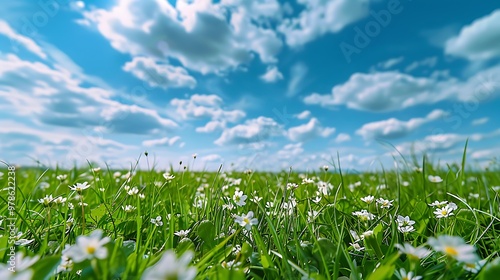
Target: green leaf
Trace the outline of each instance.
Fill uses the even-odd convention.
[[[183,238],[178,244],[176,248],[176,251],[178,255],[182,255],[185,252],[189,250],[194,251],[195,246],[191,239],[187,238]]]
[[[225,279],[239,280],[243,280],[245,279],[245,275],[242,270],[230,269],[226,269],[220,266],[218,267],[217,268],[216,274],[215,276],[210,278],[211,279],[220,279],[227,280]]]
[[[492,261],[484,266],[479,275],[479,280],[484,280],[497,279],[497,278],[500,274],[500,257],[498,257]]]
[[[197,233],[199,237],[203,240],[208,247],[210,249],[214,247],[215,247],[216,243],[215,238],[215,234],[216,230],[214,224],[207,220],[203,220],[198,227]]]

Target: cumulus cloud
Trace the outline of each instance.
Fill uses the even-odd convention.
[[[309,122],[305,124],[294,127],[288,128],[288,137],[293,141],[306,141],[314,138],[321,137],[325,138],[329,136],[335,132],[335,128],[329,127],[323,127],[319,121],[319,120],[315,118],[311,118]]]
[[[227,123],[233,123],[238,121],[242,118],[246,116],[246,113],[240,110],[226,110],[222,108],[223,102],[222,98],[216,95],[208,95],[194,94],[188,99],[181,99],[175,98],[170,101],[170,105],[174,106],[177,114],[180,118],[186,120],[195,118],[207,118],[211,120],[204,126],[196,129],[197,132],[211,132],[225,128]]]
[[[311,112],[308,110],[306,110],[294,116],[298,119],[307,119],[311,117]]]
[[[339,133],[335,139],[336,144],[337,143],[341,143],[350,141],[351,139],[350,135],[346,133],[340,133],[340,135]]]
[[[155,62],[154,59],[147,57],[135,57],[134,59],[123,66],[123,70],[131,73],[137,78],[146,82],[153,87],[160,87],[164,89],[170,88],[178,88],[185,87],[194,88],[196,85],[196,80],[191,76],[188,73],[184,68]]]
[[[319,37],[328,33],[335,33],[340,31],[350,24],[361,19],[367,15],[369,10],[368,0],[296,0],[301,5],[305,7],[296,18],[285,19],[277,29],[285,35],[287,44],[293,47],[301,46]]]
[[[291,159],[296,157],[303,153],[304,150],[302,146],[302,143],[299,142],[299,143],[285,145],[282,149],[277,152],[277,156],[282,159]]]
[[[283,76],[276,66],[268,66],[266,71],[267,72],[260,76],[260,79],[266,82],[267,83],[273,83],[283,79]]]
[[[444,153],[449,151],[455,148],[461,148],[462,150],[467,140],[471,141],[476,142],[489,138],[496,137],[500,135],[500,129],[487,133],[476,133],[468,135],[452,133],[448,133],[432,135],[429,135],[420,140],[412,142],[405,142],[396,146],[397,150],[404,155],[408,155],[414,152],[437,153]]]
[[[73,77],[71,72],[60,68],[56,69],[39,62],[31,62],[23,60],[14,55],[8,55],[0,59],[2,66],[0,70],[0,84],[4,85],[0,89],[0,108],[5,110],[15,108],[14,113],[21,116],[28,116],[42,123],[66,127],[86,128],[91,127],[103,127],[109,132],[143,134],[147,134],[174,128],[178,125],[171,120],[159,115],[156,111],[134,105],[126,105],[112,99],[113,95],[111,91],[97,87],[84,87],[79,79]]]
[[[22,35],[17,33],[6,21],[0,20],[0,34],[1,34],[7,37],[11,40],[12,47],[17,48],[17,44],[22,46],[29,51],[43,59],[47,59],[47,56],[40,46],[34,41],[28,37]]]
[[[260,143],[271,138],[271,137],[284,135],[283,127],[271,118],[261,116],[257,118],[248,120],[244,124],[240,124],[230,128],[226,128],[221,135],[214,143],[220,146],[227,145],[231,145]]]
[[[163,146],[172,146],[176,143],[181,139],[179,136],[175,136],[170,138],[168,137],[166,137],[158,139],[146,140],[142,142],[142,145],[146,147]]]
[[[186,1],[178,1],[173,4],[167,1],[151,1],[147,3],[139,0],[119,0],[117,4],[108,9],[94,9],[83,13],[86,23],[96,27],[99,32],[119,51],[134,56],[151,56],[158,60],[176,59],[186,68],[203,73],[216,73],[237,68],[241,65],[251,61],[254,53],[258,54],[261,60],[266,63],[276,62],[275,56],[281,48],[281,41],[272,29],[266,28],[264,23],[253,18],[264,15],[261,13],[253,13],[253,5],[239,6],[237,1],[223,1],[219,3],[212,3],[204,0]],[[258,4],[265,5],[261,0]]]
[[[333,87],[331,94],[322,94],[314,93],[304,98],[304,103],[319,105],[325,107],[334,107],[338,105],[343,105],[349,108],[366,111],[379,112],[384,112],[400,110],[418,105],[435,103],[446,100],[468,102],[480,102],[500,94],[500,87],[494,78],[500,74],[500,67],[496,66],[477,73],[468,79],[462,80],[452,77],[443,77],[436,75],[429,77],[418,77],[395,71],[366,73],[354,73],[347,82]]]
[[[356,135],[357,134],[361,136],[366,140],[383,138],[381,139],[395,139],[404,137],[416,130],[418,128],[425,124],[439,119],[444,117],[448,115],[448,113],[442,110],[437,109],[429,113],[426,117],[422,118],[413,118],[407,121],[402,121],[395,118],[392,118],[385,120],[364,124],[361,128],[356,131]]]
[[[496,10],[488,15],[476,20],[469,25],[463,27],[457,36],[450,38],[445,45],[445,53],[448,54],[465,58],[472,61],[477,60],[488,60],[496,57],[500,57],[500,48],[498,47],[500,44],[500,10]]]

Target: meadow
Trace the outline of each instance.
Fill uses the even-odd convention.
[[[0,279],[279,279],[495,279],[500,271],[500,223],[499,216],[500,168],[496,164],[480,171],[467,166],[465,155],[457,164],[440,167],[423,159],[404,162],[398,168],[379,172],[347,173],[341,169],[342,163],[330,163],[313,172],[296,172],[292,169],[279,172],[230,171],[208,172],[192,171],[186,163],[163,170],[138,170],[132,166],[129,170],[112,170],[94,165],[68,170],[9,166],[1,171],[0,216]]]

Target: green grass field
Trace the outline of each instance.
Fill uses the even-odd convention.
[[[109,170],[102,166],[68,170],[13,167],[3,169],[0,178],[1,193],[0,258],[1,262],[0,279],[476,279],[495,279],[500,270],[500,231],[499,208],[500,176],[498,167],[480,171],[469,170],[463,157],[456,165],[440,168],[425,162],[401,165],[399,169],[376,173],[346,174],[337,165],[307,174],[288,170],[279,173],[243,172],[194,172],[180,164],[170,170]]]

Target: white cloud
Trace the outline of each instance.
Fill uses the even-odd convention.
[[[304,10],[300,13],[298,17],[290,19],[285,19],[277,29],[286,36],[286,43],[293,47],[301,46],[327,33],[335,33],[340,31],[350,24],[365,17],[368,13],[369,7],[367,0],[297,0],[298,3],[304,6]]]
[[[484,117],[482,118],[476,119],[471,122],[471,124],[475,126],[484,124],[488,122],[489,120],[489,118],[488,117]]]
[[[486,60],[497,57],[500,57],[500,48],[498,47],[500,44],[500,10],[496,10],[488,15],[476,20],[469,25],[463,27],[458,35],[449,39],[445,45],[445,53],[448,54],[465,58],[472,61],[477,60]]]
[[[433,56],[435,57],[429,57],[419,61],[415,61],[408,65],[405,69],[406,72],[410,72],[420,67],[425,67],[432,68],[436,65],[437,61],[437,57]]]
[[[201,161],[206,162],[217,162],[222,161],[222,157],[220,155],[216,154],[208,154],[210,155],[202,156],[200,159]]]
[[[304,85],[303,84],[305,78],[308,72],[308,70],[307,66],[302,63],[296,63],[291,67],[290,74],[290,78],[287,89],[287,95],[289,96],[293,96],[300,92],[302,89]]]
[[[476,133],[468,135],[451,133],[443,134],[430,135],[425,137],[421,140],[419,140],[412,142],[407,142],[397,145],[396,149],[404,155],[409,155],[415,152],[423,152],[431,154],[434,153],[445,153],[455,148],[463,150],[464,145],[467,140],[475,142],[481,141],[488,138],[497,137],[500,133],[500,129],[487,133]]]
[[[311,112],[308,110],[306,110],[294,116],[298,119],[307,119],[311,117]]]
[[[277,152],[277,156],[280,158],[285,159],[291,159],[296,157],[300,155],[304,150],[302,146],[302,143],[299,142],[299,143],[285,145],[282,149]]]
[[[30,38],[17,33],[6,21],[0,20],[0,34],[3,34],[11,40],[12,47],[17,48],[16,44],[22,45],[25,48],[34,54],[38,56],[43,59],[47,59],[47,56],[40,46]]]
[[[268,66],[266,71],[267,72],[260,76],[260,79],[268,83],[273,83],[283,79],[283,76],[276,66]]]
[[[322,94],[314,93],[304,98],[305,104],[314,104],[326,107],[333,107],[337,105],[343,105],[349,108],[366,111],[379,112],[384,112],[400,110],[422,104],[432,104],[445,100],[477,103],[494,97],[500,94],[500,85],[495,77],[500,76],[500,67],[496,66],[479,72],[464,81],[451,77],[443,77],[436,75],[429,77],[417,77],[407,74],[394,71],[369,73],[354,73],[347,82],[333,87],[331,94]]]
[[[413,118],[407,121],[403,121],[393,118],[385,120],[364,124],[361,128],[356,131],[356,135],[357,134],[361,136],[366,140],[383,138],[384,139],[392,139],[401,138],[411,133],[421,126],[425,124],[439,119],[444,117],[448,115],[448,113],[442,110],[437,109],[429,113],[426,117],[422,118]]]
[[[280,51],[282,43],[273,30],[265,27],[265,23],[254,18],[264,16],[265,12],[255,13],[258,9],[251,5],[243,6],[230,4],[235,1],[223,1],[223,3],[212,3],[206,0],[184,1],[176,1],[175,6],[167,1],[151,1],[146,4],[139,0],[121,0],[108,10],[102,9],[96,9],[82,13],[86,20],[94,26],[111,44],[118,51],[135,56],[148,56],[165,62],[170,58],[177,60],[186,68],[203,73],[218,73],[223,71],[235,69],[252,60],[253,53],[257,53],[262,61],[266,63],[276,62],[275,55]],[[270,8],[260,1],[256,5],[260,4]]]
[[[81,85],[82,81],[73,76],[71,72],[61,67],[54,69],[42,63],[25,61],[14,55],[8,55],[0,59],[1,66],[0,71],[0,82],[3,86],[0,90],[0,109],[9,110],[20,116],[27,116],[41,123],[59,126],[83,128],[94,127],[103,127],[109,132],[141,134],[147,134],[170,129],[178,126],[175,122],[159,115],[156,111],[134,105],[127,105],[111,99],[113,95],[112,91],[96,87],[85,87]]]
[[[166,89],[170,87],[175,88],[185,87],[194,88],[196,85],[196,80],[191,76],[188,73],[184,68],[155,62],[154,59],[147,57],[134,57],[133,60],[127,63],[123,66],[123,70],[130,72],[136,77],[146,82],[151,86]]]
[[[340,133],[340,135],[339,133],[335,139],[336,144],[337,143],[341,143],[346,142],[351,140],[351,138],[349,134],[344,133]]]
[[[188,99],[179,99],[175,98],[170,101],[170,104],[176,108],[177,116],[184,120],[194,118],[209,118],[210,120],[205,126],[196,128],[196,132],[211,132],[225,128],[227,123],[233,123],[238,121],[242,118],[246,116],[246,112],[239,110],[226,110],[222,108],[223,102],[222,98],[216,95],[208,95],[194,94]]]
[[[179,136],[175,136],[170,138],[168,137],[166,137],[158,139],[146,140],[142,142],[142,145],[146,147],[163,146],[172,146],[176,143],[181,139]]]
[[[329,136],[335,132],[335,128],[327,127],[322,127],[318,119],[312,117],[309,122],[305,124],[294,127],[288,128],[288,137],[293,141],[306,141],[317,137],[321,137],[325,138]]]
[[[388,69],[393,67],[401,63],[404,59],[404,57],[403,56],[399,56],[401,57],[392,58],[385,61],[381,62],[377,64],[377,67],[381,69]]]
[[[226,122],[224,121],[212,120],[214,121],[209,121],[209,122],[205,124],[206,125],[202,127],[198,127],[194,130],[197,132],[204,133],[210,133],[215,131],[224,130],[222,129],[226,128]]]
[[[255,119],[246,120],[244,124],[240,124],[230,128],[226,128],[221,135],[214,143],[220,146],[228,145],[241,144],[247,144],[260,143],[272,137],[276,136],[280,136],[284,134],[283,128],[277,122],[270,118],[264,117],[259,117]]]

